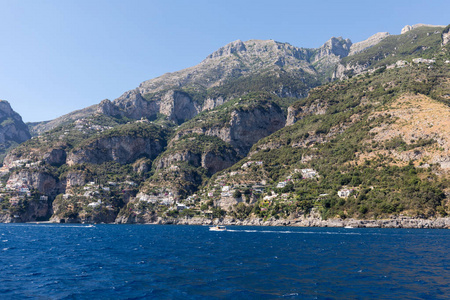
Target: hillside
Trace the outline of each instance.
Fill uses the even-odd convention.
[[[410,60],[414,58],[431,59],[438,53],[442,46],[447,45],[446,38],[448,34],[448,25],[446,28],[439,26],[428,26],[419,24],[420,26],[411,27],[410,30],[403,30],[401,35],[392,35],[386,36],[375,45],[363,51],[347,57],[343,58],[338,65],[334,74],[335,78],[347,78],[360,73],[364,72],[369,69],[372,70],[394,64],[403,60]]]
[[[447,101],[450,69],[447,63],[438,68],[430,69],[426,66],[414,65],[408,67],[388,70],[382,73],[355,78],[342,83],[330,84],[314,89],[308,98],[297,103],[289,110],[299,118],[295,123],[261,140],[253,146],[248,157],[224,173],[216,175],[210,183],[208,190],[215,190],[221,186],[228,186],[232,190],[258,189],[263,186],[261,202],[248,211],[264,218],[276,217],[281,218],[291,215],[307,213],[312,210],[320,213],[323,218],[381,218],[396,215],[433,217],[438,215],[445,216],[449,212],[448,201],[449,150],[447,118],[449,113]],[[229,207],[230,199],[224,193],[216,202],[218,206]],[[327,111],[318,113],[308,108],[319,100]],[[419,84],[418,78],[428,81],[424,87]],[[243,200],[234,199],[235,205]]]
[[[354,220],[374,220],[393,217],[430,218],[444,217],[450,212],[448,203],[449,161],[448,120],[450,99],[450,60],[447,28],[418,26],[397,36],[380,33],[363,42],[354,44],[341,38],[333,38],[317,49],[306,49],[272,41],[236,41],[214,52],[199,65],[147,81],[113,101],[105,100],[97,105],[50,122],[44,132],[14,149],[4,160],[9,173],[4,178],[2,221],[17,222],[51,218],[54,222],[114,222],[121,223],[148,222],[201,223],[213,218],[224,218],[229,222],[256,224],[263,222],[298,222],[319,225],[321,221]],[[341,81],[329,82],[342,68],[346,69]]]

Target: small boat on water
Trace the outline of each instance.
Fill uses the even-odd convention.
[[[217,226],[210,227],[209,230],[210,231],[225,231],[227,230],[225,226],[221,225],[217,225]]]
[[[355,227],[348,225],[343,228],[349,229],[353,229]]]

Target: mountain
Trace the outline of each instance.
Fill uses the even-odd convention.
[[[10,152],[3,162],[10,172],[4,177],[6,191],[3,198],[3,221],[16,222],[50,218],[56,222],[96,222],[205,223],[210,218],[225,218],[226,222],[245,224],[279,224],[289,222],[305,225],[323,224],[327,219],[340,225],[349,220],[372,220],[402,216],[413,218],[430,218],[443,217],[449,212],[448,189],[449,148],[447,119],[450,100],[448,27],[417,26],[400,35],[377,34],[358,44],[342,38],[332,38],[318,49],[297,48],[286,43],[254,40],[233,42],[217,50],[196,66],[146,81],[113,101],[108,100],[49,122],[35,125],[33,131],[42,133]]]
[[[351,41],[340,38],[332,38],[321,47],[317,49],[298,48],[286,43],[282,43],[271,40],[252,40],[244,42],[239,40],[231,43],[217,50],[196,66],[172,73],[168,73],[156,78],[142,82],[137,88],[126,92],[121,96],[113,101],[107,99],[96,105],[66,115],[51,121],[32,125],[32,132],[38,134],[81,118],[91,116],[99,113],[109,116],[137,119],[146,118],[153,121],[160,114],[179,124],[193,117],[202,111],[214,108],[240,95],[261,90],[273,93],[280,97],[299,98],[305,97],[309,89],[330,79],[332,64],[348,54],[351,45]]]
[[[2,160],[7,151],[17,145],[31,138],[27,125],[24,124],[20,115],[15,112],[7,101],[0,100],[0,159]]]

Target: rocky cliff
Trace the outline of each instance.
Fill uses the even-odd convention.
[[[350,53],[349,51],[348,55],[354,55],[374,46],[390,35],[388,32],[380,32],[373,35],[367,39],[363,41],[356,43],[352,44],[350,48]]]
[[[182,127],[176,132],[175,140],[181,137],[192,133],[218,137],[223,141],[233,146],[240,155],[246,155],[254,143],[266,136],[284,127],[285,123],[285,116],[280,107],[273,102],[269,101],[261,101],[247,106],[235,108],[231,105],[221,118],[208,121],[207,115],[205,115],[206,119],[204,122],[196,122],[191,124],[197,124],[191,127],[189,123]],[[216,117],[217,113],[213,111],[209,115]],[[209,123],[206,126],[201,123]]]
[[[67,157],[67,164],[70,166],[77,164],[87,163],[96,164],[101,164],[105,162],[112,161],[122,164],[129,164],[141,157],[146,157],[153,159],[161,153],[164,148],[166,143],[164,130],[157,126],[140,124],[136,129],[133,125],[125,126],[132,131],[122,127],[90,141],[82,144],[72,151]]]
[[[19,114],[13,111],[13,110],[8,102],[0,99],[0,159],[2,160],[4,155],[9,148],[13,146],[21,143],[31,138],[27,125],[22,121],[22,119]]]
[[[51,207],[48,200],[33,199],[29,201],[23,201],[18,203],[17,206],[13,207],[8,211],[4,211],[0,212],[0,223],[22,223],[27,222],[40,221],[48,219],[52,212]]]
[[[58,179],[52,175],[42,170],[21,170],[11,174],[8,180],[9,182],[18,183],[21,185],[26,185],[44,195],[55,196],[61,192],[61,185]]]

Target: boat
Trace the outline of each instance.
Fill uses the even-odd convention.
[[[221,225],[217,225],[217,226],[210,227],[209,230],[210,231],[225,231],[227,230],[225,226]]]
[[[349,229],[353,229],[354,227],[350,225],[348,225],[343,228]]]

